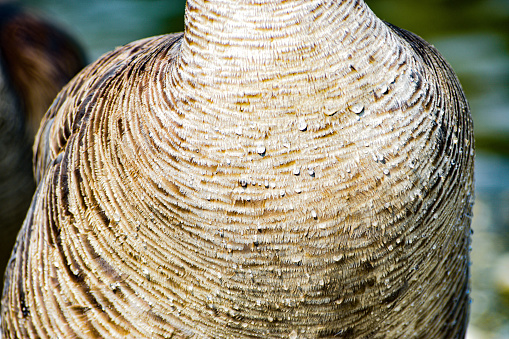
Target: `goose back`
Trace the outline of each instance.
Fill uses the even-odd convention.
[[[262,1],[256,2],[187,1],[185,33],[148,38],[116,49],[82,71],[60,94],[45,117],[36,140],[35,154],[38,188],[9,265],[2,303],[2,324],[5,337],[142,337],[393,338],[464,338],[468,315],[468,275],[473,165],[472,123],[468,105],[455,74],[436,50],[417,36],[380,21],[362,1]]]

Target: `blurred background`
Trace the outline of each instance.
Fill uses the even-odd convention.
[[[474,118],[477,150],[476,161],[476,200],[473,225],[474,230],[472,260],[472,304],[470,328],[468,334],[468,339],[509,339],[509,0],[435,0],[419,1],[397,0],[365,0],[379,17],[398,26],[412,31],[436,46],[457,72],[469,100]],[[24,0],[25,4],[65,29],[83,45],[91,62],[107,51],[131,41],[149,36],[179,31],[183,29],[184,0]]]

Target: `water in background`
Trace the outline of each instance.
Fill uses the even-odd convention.
[[[429,0],[424,2],[403,0],[365,0],[379,17],[400,27],[413,31],[435,45],[451,64],[458,74],[469,100],[474,118],[477,150],[476,167],[476,201],[473,224],[474,234],[472,258],[473,264],[472,271],[473,301],[468,338],[509,339],[509,0]],[[84,45],[91,61],[115,47],[140,38],[183,30],[184,0],[64,0],[25,0],[27,5],[39,10],[68,30]]]

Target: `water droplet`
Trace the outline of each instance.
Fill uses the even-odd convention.
[[[389,169],[385,168],[384,170],[383,168],[383,172],[385,175],[389,175],[390,173]]]
[[[230,159],[226,159],[226,164],[229,165],[231,164],[231,160]]]
[[[269,181],[267,180],[264,181],[264,186],[267,188],[269,188]]]
[[[276,187],[276,186],[275,182],[271,182],[270,184],[270,188],[275,189]]]
[[[380,91],[381,94],[387,94],[389,90],[388,86],[384,84],[384,85],[381,86]]]
[[[247,180],[245,178],[241,178],[239,182],[241,186],[245,188],[245,186],[246,188],[248,183]]]
[[[300,175],[300,169],[299,167],[295,167],[293,171],[293,174],[297,176]]]
[[[121,216],[118,212],[113,215],[113,219],[116,223],[120,222],[121,218]]]
[[[308,174],[312,177],[315,177],[315,170],[313,168],[309,168],[308,170]]]
[[[301,262],[303,258],[301,254],[299,254],[291,258],[292,263],[299,263]]]
[[[297,339],[297,334],[296,330],[293,330],[289,335],[289,339]]]
[[[274,320],[274,318],[270,316],[269,315],[267,319],[269,322],[273,322]]]
[[[317,212],[314,210],[311,211],[311,216],[315,219],[317,219],[318,215],[317,217]]]
[[[357,103],[359,104],[354,104],[354,105],[350,107],[351,111],[356,114],[361,114],[364,110],[364,105]]]
[[[116,292],[120,286],[120,283],[116,282],[114,283],[110,283],[109,285],[110,289],[114,292]]]
[[[300,188],[295,188],[295,193],[299,194],[302,193],[302,189]]]
[[[256,151],[258,154],[263,156],[264,155],[266,151],[266,147],[262,144],[259,144],[258,146],[257,144]]]
[[[243,131],[242,127],[241,126],[237,126],[235,129],[235,133],[238,135],[242,135]]]
[[[391,245],[389,245],[388,248],[389,251],[392,251],[393,250],[393,246]]]
[[[305,131],[307,129],[307,125],[306,121],[302,120],[301,119],[298,123],[298,129],[301,131]]]
[[[291,145],[287,138],[284,138],[283,141],[282,145],[284,146],[282,147],[289,148],[290,148]]]

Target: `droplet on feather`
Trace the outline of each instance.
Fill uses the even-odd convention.
[[[350,108],[353,113],[357,114],[361,114],[364,110],[364,105],[360,104],[356,104],[350,107]]]
[[[263,144],[259,144],[258,146],[257,144],[256,151],[258,154],[263,156],[266,152],[266,148]]]

